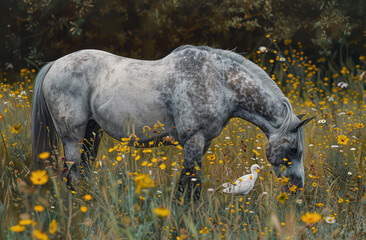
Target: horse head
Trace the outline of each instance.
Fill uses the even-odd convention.
[[[281,165],[286,166],[286,170],[284,174],[290,179],[290,183],[300,188],[304,188],[305,176],[303,161],[305,150],[305,146],[304,131],[303,126],[307,123],[314,118],[314,117],[301,121],[302,116],[298,116],[294,121],[285,128],[280,131],[273,134],[269,136],[269,140],[268,145],[266,149],[267,158],[272,165],[275,173],[277,177],[281,178]]]

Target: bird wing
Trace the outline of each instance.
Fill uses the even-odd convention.
[[[246,179],[249,179],[249,175],[245,175],[241,177],[235,181],[235,184],[234,184],[231,182],[224,183],[223,182],[222,187],[227,188],[235,186],[239,184],[243,181],[249,181]]]
[[[227,183],[222,184],[222,187],[227,188],[231,187],[232,185],[233,187],[233,184],[229,182]]]
[[[222,186],[226,188],[223,190],[225,193],[242,194],[247,194],[252,189],[254,185],[254,181],[250,178],[251,174],[247,174],[249,175],[245,175],[235,181],[235,185],[230,183],[224,183]]]
[[[234,185],[231,185],[231,186],[224,189],[223,192],[226,193],[236,193],[238,191],[238,187]]]
[[[252,177],[251,179],[252,174],[249,174],[245,175],[236,180],[237,181],[234,183],[239,184],[242,182],[248,182],[252,180],[254,178]]]
[[[248,194],[253,187],[253,181],[249,180],[249,177],[247,181],[243,181],[239,184],[237,186],[238,189],[237,190],[235,193],[240,194]]]

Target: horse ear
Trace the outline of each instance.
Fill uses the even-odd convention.
[[[301,122],[302,118],[303,117],[307,114],[301,114],[296,116],[298,117]]]
[[[306,119],[302,121],[294,128],[293,132],[297,132],[299,128],[300,128],[306,124],[310,121],[316,117],[312,117],[307,119]]]

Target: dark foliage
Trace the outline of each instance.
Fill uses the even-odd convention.
[[[74,51],[87,48],[101,49],[129,57],[152,59],[160,58],[181,44],[205,44],[226,49],[237,48],[237,52],[248,53],[259,44],[265,44],[267,33],[281,45],[283,40],[292,38],[293,42],[301,41],[309,56],[330,56],[339,45],[347,42],[351,47],[351,53],[357,57],[365,46],[365,33],[366,19],[364,15],[366,8],[366,2],[362,0],[341,1],[337,0],[302,0],[298,1],[282,0],[210,0],[204,1],[186,0],[33,0],[1,0],[0,5],[0,38],[1,44],[0,53],[2,65],[10,63],[17,68],[29,65],[38,65],[43,62],[52,60]]]

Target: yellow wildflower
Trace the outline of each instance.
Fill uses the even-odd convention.
[[[31,219],[23,219],[25,220],[21,220],[20,219],[19,224],[24,226],[29,225],[33,223],[33,220]]]
[[[205,227],[198,232],[201,234],[207,234],[209,232],[207,227]]]
[[[292,192],[296,192],[297,186],[296,185],[292,185],[290,189],[288,189]]]
[[[155,181],[150,178],[149,174],[139,174],[141,175],[137,175],[134,179],[134,181],[136,188],[136,193],[138,194],[140,193],[142,189],[147,189],[151,187],[155,187]]]
[[[46,170],[36,170],[31,173],[31,175],[30,179],[34,185],[42,185],[48,182],[48,175]]]
[[[19,134],[22,128],[22,125],[20,124],[13,124],[10,128],[11,132],[15,134]]]
[[[87,207],[86,206],[82,206],[80,209],[80,211],[84,213],[87,212]]]
[[[279,202],[281,202],[283,204],[288,200],[288,196],[287,193],[283,193],[277,196],[278,203]]]
[[[162,170],[164,170],[166,167],[167,166],[163,163],[159,165],[159,168]]]
[[[44,209],[45,208],[41,205],[36,205],[34,208],[34,210],[38,212],[42,212]]]
[[[19,225],[15,225],[9,228],[10,231],[17,232],[21,232],[25,231],[25,227],[21,225],[17,224]]]
[[[284,178],[283,176],[280,180],[281,185],[287,185],[289,181],[289,178],[284,176]]]
[[[50,153],[48,152],[43,152],[38,155],[39,159],[45,160],[46,159],[50,156]]]
[[[290,39],[285,39],[284,42],[285,45],[288,45],[292,43],[292,40]]]
[[[214,154],[210,154],[212,155],[208,155],[207,158],[209,161],[214,161],[216,159],[216,155]]]
[[[261,154],[257,151],[253,149],[252,151],[258,156]]]
[[[347,144],[349,140],[349,138],[347,136],[343,135],[339,135],[337,138],[338,142],[338,144],[344,145],[348,145]]]
[[[88,201],[92,199],[92,196],[90,194],[86,194],[84,197],[84,199]]]
[[[337,78],[339,75],[340,74],[334,73],[332,76],[332,78]]]
[[[364,124],[362,123],[355,123],[353,126],[354,129],[360,129],[364,128]]]
[[[57,230],[57,225],[58,227],[57,222],[54,218],[49,225],[49,230],[50,234],[54,234]]]
[[[313,213],[307,212],[306,214],[301,216],[301,219],[304,223],[313,224],[317,222],[321,219],[321,215],[320,214],[315,212]]]
[[[159,216],[160,217],[164,217],[162,218],[169,216],[170,214],[170,210],[165,208],[154,208],[153,210],[155,214]]]
[[[33,235],[36,239],[43,240],[47,240],[49,239],[47,233],[45,233],[39,230],[35,230],[33,231]]]

